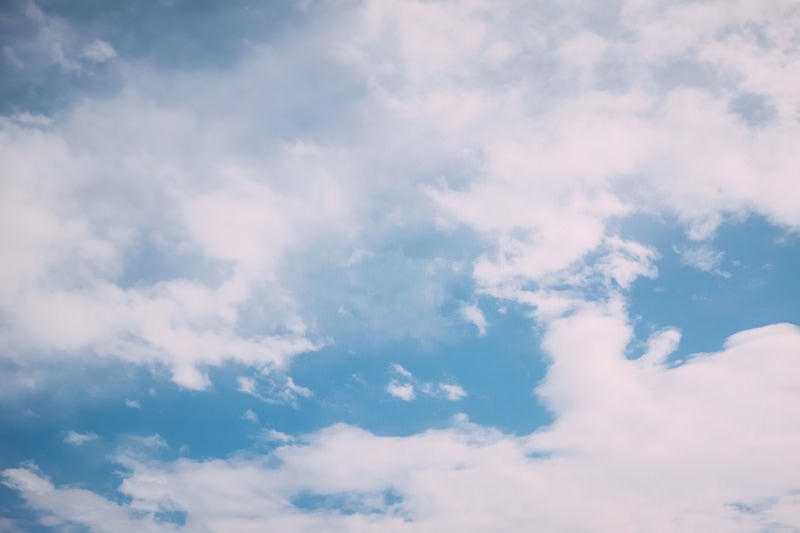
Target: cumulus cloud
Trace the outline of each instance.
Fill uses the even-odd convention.
[[[414,385],[410,383],[400,383],[393,381],[386,386],[386,391],[392,396],[407,402],[413,400],[415,397]]]
[[[627,2],[614,14],[619,32],[597,26],[580,6],[444,2],[432,4],[410,1],[387,3],[368,1],[343,11],[332,19],[309,7],[303,28],[319,37],[307,46],[289,38],[250,48],[223,78],[213,71],[158,71],[130,64],[124,92],[79,101],[54,118],[3,117],[0,123],[0,152],[5,163],[0,247],[7,263],[0,281],[7,353],[54,354],[69,358],[104,357],[170,368],[177,385],[198,390],[210,386],[207,368],[234,362],[262,369],[285,367],[294,355],[320,348],[307,324],[317,323],[310,284],[298,267],[321,248],[336,258],[328,270],[379,263],[371,238],[413,228],[467,226],[487,243],[474,262],[473,276],[481,293],[527,301],[547,297],[518,291],[529,282],[547,286],[594,251],[609,253],[607,275],[622,287],[654,273],[651,254],[614,242],[608,224],[632,214],[665,214],[678,218],[691,238],[706,238],[727,218],[754,212],[781,226],[800,227],[794,176],[798,55],[787,34],[798,14],[780,0],[768,9],[737,2],[728,7]],[[318,113],[308,126],[291,126],[293,113],[320,105],[306,89],[332,81],[366,90],[347,92],[336,113]],[[725,74],[724,89],[695,80],[658,83],[657,67],[677,60]],[[30,2],[27,12],[66,66],[65,23]],[[429,330],[439,308],[435,283],[419,289],[407,328]],[[733,110],[744,94],[756,94],[775,110],[773,118],[754,127]],[[93,59],[109,58],[113,47],[97,40],[86,49]],[[271,99],[257,98],[251,87],[280,87]],[[144,250],[158,267],[148,272],[139,260]],[[359,296],[352,296],[336,308],[359,309]],[[402,321],[382,320],[374,326],[385,329]],[[385,205],[393,206],[386,217],[376,216]],[[360,316],[382,316],[366,308]],[[760,27],[762,39],[746,28]]]
[[[396,363],[392,363],[391,368],[396,377],[391,380],[387,386],[386,391],[392,396],[407,401],[411,401],[417,398],[417,393],[434,398],[444,398],[450,401],[458,401],[467,396],[466,391],[459,385],[453,381],[436,383],[421,380],[417,378],[408,370],[404,367]]]
[[[352,426],[339,424],[306,436],[263,457],[205,461],[180,460],[170,463],[126,460],[129,472],[119,489],[131,502],[120,506],[82,489],[56,488],[40,473],[29,468],[4,470],[4,482],[20,492],[34,507],[52,514],[55,522],[74,520],[103,532],[92,516],[73,516],[63,498],[96,498],[98,510],[112,508],[136,520],[119,530],[157,526],[152,513],[167,503],[187,513],[187,527],[201,524],[210,531],[226,531],[233,527],[296,530],[326,526],[345,531],[386,530],[408,531],[518,529],[532,523],[549,530],[593,530],[597,524],[619,531],[697,530],[734,531],[797,527],[800,522],[800,501],[795,495],[798,464],[794,431],[800,421],[797,375],[782,370],[795,364],[800,348],[800,328],[786,324],[743,331],[730,337],[720,352],[693,355],[683,365],[643,364],[624,355],[633,330],[619,310],[602,306],[554,321],[545,334],[544,345],[554,361],[538,392],[557,417],[552,425],[531,435],[512,436],[456,418],[452,426],[406,437],[379,436]],[[329,497],[332,505],[310,510],[285,504],[300,493]],[[350,503],[349,511],[336,504],[344,499]]]
[[[335,425],[282,445],[265,456],[162,462],[126,459],[121,504],[83,489],[58,487],[34,468],[5,469],[3,479],[55,526],[75,522],[99,531],[174,530],[155,518],[163,507],[185,511],[188,526],[211,531],[255,530],[514,531],[535,525],[546,530],[674,531],[736,531],[800,527],[797,448],[800,330],[780,323],[732,335],[718,352],[693,355],[680,365],[668,361],[681,339],[676,328],[655,332],[641,357],[625,356],[634,339],[626,297],[637,278],[657,276],[658,251],[622,236],[637,217],[660,216],[677,222],[693,242],[710,239],[721,224],[755,214],[780,227],[800,229],[800,189],[796,187],[800,61],[795,32],[800,14],[793,1],[672,2],[626,1],[600,18],[584,3],[425,2],[373,0],[344,9],[335,17],[309,6],[306,20],[315,40],[289,39],[251,48],[229,71],[155,72],[131,65],[124,92],[81,101],[53,117],[12,116],[0,118],[0,155],[6,168],[0,198],[0,307],[5,358],[109,358],[170,369],[174,383],[193,390],[209,387],[208,369],[232,362],[252,368],[254,377],[239,377],[239,390],[268,401],[293,401],[313,394],[284,374],[294,355],[321,348],[314,331],[315,295],[308,259],[330,256],[345,280],[363,266],[388,265],[375,242],[415,231],[453,236],[464,229],[477,238],[471,270],[477,293],[530,307],[550,366],[535,394],[553,413],[553,423],[529,435],[510,435],[457,419],[451,427],[403,437],[380,436],[350,425]],[[453,382],[426,383],[398,365],[385,391],[404,402],[434,392],[458,400],[466,392]],[[75,63],[61,24],[30,4],[47,58],[68,71]],[[416,298],[409,314],[425,326],[440,308],[439,286],[426,275]],[[714,273],[724,257],[701,243],[680,251],[688,264]],[[336,306],[344,317],[370,306],[349,293]],[[291,499],[304,494],[323,496],[321,507],[308,512]],[[484,333],[486,319],[476,306],[462,315]],[[317,100],[320,88],[345,95],[335,105]],[[143,254],[158,260],[154,269],[135,259]],[[300,110],[312,119],[301,125],[291,118]]]

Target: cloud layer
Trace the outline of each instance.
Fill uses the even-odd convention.
[[[616,531],[659,531],[694,530],[734,531],[791,528],[800,516],[796,473],[800,467],[796,452],[800,407],[798,374],[784,371],[800,364],[800,328],[780,324],[743,332],[729,338],[721,352],[695,355],[678,367],[669,366],[659,357],[626,358],[625,351],[632,329],[617,309],[597,308],[554,321],[548,328],[544,344],[554,362],[538,391],[557,416],[554,425],[529,435],[516,437],[470,423],[460,415],[451,427],[407,437],[379,436],[342,423],[302,437],[298,444],[281,432],[269,431],[270,441],[288,442],[266,456],[199,461],[154,462],[122,456],[118,459],[128,471],[119,489],[131,502],[119,505],[81,489],[57,488],[33,468],[4,470],[4,483],[19,490],[30,504],[46,514],[53,525],[75,521],[98,531],[173,531],[173,526],[160,522],[159,514],[168,511],[185,514],[185,526],[193,531],[325,530],[342,531],[417,531],[517,529],[532,526],[552,530],[594,530],[598,524]],[[92,505],[90,515],[72,512],[83,505]]]
[[[725,277],[724,252],[709,244],[720,227],[756,216],[791,233],[800,230],[800,203],[796,158],[800,129],[800,12],[795,1],[668,2],[641,0],[600,3],[367,0],[359,2],[305,4],[296,27],[249,46],[231,64],[170,69],[127,58],[115,42],[78,36],[65,21],[29,2],[25,20],[37,30],[3,50],[20,64],[55,65],[63,77],[110,70],[122,86],[100,95],[77,97],[52,114],[13,112],[0,117],[0,257],[0,359],[18,367],[81,364],[101,359],[165,369],[181,389],[211,389],[209,369],[237,365],[239,390],[267,402],[297,403],[315,393],[289,376],[293,357],[370,334],[386,345],[399,339],[440,340],[465,321],[481,341],[495,332],[485,302],[519,306],[541,334],[548,371],[534,393],[553,415],[552,423],[529,434],[509,434],[456,417],[449,426],[400,437],[374,433],[350,424],[337,424],[299,436],[266,428],[259,436],[270,452],[247,451],[225,458],[158,460],[120,450],[114,461],[125,471],[116,498],[53,482],[33,464],[2,470],[3,479],[53,528],[79,523],[94,531],[466,531],[515,530],[704,531],[787,530],[800,527],[800,328],[779,323],[735,333],[717,352],[674,357],[682,332],[666,324],[638,344],[628,302],[636,279],[657,277],[660,251],[630,230],[644,217],[676,225],[689,241],[672,248],[688,266]],[[456,381],[422,382],[397,363],[380,388],[406,406],[421,394],[457,402],[468,394]],[[71,431],[64,441],[77,446],[100,437]],[[154,450],[168,447],[156,433],[140,443]],[[467,294],[454,294],[454,279],[468,285]]]

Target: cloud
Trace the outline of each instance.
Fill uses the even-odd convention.
[[[684,265],[690,266],[704,272],[713,273],[723,277],[731,277],[730,273],[720,269],[725,253],[719,250],[716,250],[707,245],[694,245],[696,246],[682,247],[675,246],[673,249],[680,257],[681,261]]]
[[[483,313],[479,307],[475,305],[466,305],[462,307],[461,312],[464,319],[475,325],[480,336],[484,336],[486,334],[487,322]]]
[[[79,446],[92,441],[96,440],[100,438],[97,434],[93,432],[81,433],[71,430],[66,435],[64,438],[64,442],[72,445]]]
[[[298,398],[309,398],[313,397],[313,391],[306,387],[296,384],[290,376],[286,376],[282,378],[278,376],[267,376],[262,379],[260,383],[254,378],[242,377],[237,378],[238,390],[243,393],[248,394],[268,403],[286,403],[297,408],[297,402]]]
[[[97,63],[103,63],[115,58],[117,54],[112,46],[107,42],[100,40],[95,40],[84,47],[82,54],[85,57]]]
[[[126,407],[133,409],[136,409],[141,410],[142,408],[141,403],[137,400],[132,400],[126,399],[125,402]]]
[[[642,364],[651,365],[663,364],[668,356],[676,350],[681,338],[681,333],[678,329],[672,328],[666,328],[652,334],[648,340],[646,352],[641,356],[639,360]]]
[[[296,440],[293,436],[287,434],[273,429],[263,429],[259,434],[260,439],[266,442],[279,443],[283,444],[293,442]]]
[[[468,395],[460,385],[451,383],[439,383],[438,387],[445,395],[448,400],[453,401],[458,401],[462,399]]]
[[[314,330],[328,313],[314,305],[330,291],[341,316],[390,338],[430,335],[441,319],[446,284],[427,269],[451,260],[396,252],[403,237],[425,235],[445,254],[462,249],[478,294],[529,307],[540,331],[550,367],[535,393],[553,414],[553,422],[529,435],[511,435],[456,419],[451,427],[400,437],[380,436],[350,425],[334,425],[264,455],[166,462],[125,459],[128,471],[115,502],[83,489],[59,487],[30,466],[3,471],[4,480],[55,527],[75,521],[98,531],[175,530],[155,517],[165,507],[187,513],[187,527],[213,531],[278,530],[515,531],[534,525],[547,530],[671,531],[736,531],[800,527],[797,446],[800,334],[794,325],[778,324],[737,333],[718,351],[669,362],[681,336],[673,327],[654,333],[640,358],[625,354],[634,341],[627,297],[637,279],[657,276],[658,251],[625,236],[640,217],[675,220],[691,241],[706,241],[722,225],[755,214],[782,228],[800,229],[800,193],[796,185],[800,59],[794,30],[800,15],[794,1],[664,2],[629,0],[599,17],[590,4],[366,1],[336,13],[310,6],[300,27],[314,38],[287,38],[252,47],[226,69],[161,69],[127,63],[122,90],[101,97],[79,98],[51,116],[15,115],[0,119],[0,154],[5,170],[0,201],[2,356],[13,360],[68,361],[107,358],[170,370],[174,383],[190,390],[210,387],[209,368],[235,363],[253,373],[238,380],[239,390],[266,401],[294,402],[313,393],[286,376],[294,355],[319,349],[327,335]],[[62,21],[28,2],[26,14],[38,30],[7,52],[20,66],[35,61],[77,73],[78,41]],[[464,391],[452,382],[420,382],[399,365],[386,391],[403,401],[434,392],[452,399]],[[701,244],[689,246],[688,263],[715,272],[723,258]],[[319,508],[310,511],[294,503],[303,495],[320,496]]]
[[[247,528],[310,529],[323,526],[345,531],[388,530],[405,531],[519,529],[532,522],[547,530],[592,530],[599,523],[617,531],[659,531],[703,529],[733,531],[797,527],[800,522],[800,500],[795,495],[798,463],[794,435],[799,419],[798,374],[783,371],[795,363],[800,349],[800,327],[781,324],[743,331],[728,338],[721,351],[694,355],[678,366],[664,365],[662,356],[648,358],[648,365],[625,355],[633,331],[623,311],[613,306],[598,305],[549,324],[543,342],[553,362],[537,392],[556,416],[552,424],[529,435],[513,436],[469,422],[464,415],[455,418],[451,426],[404,437],[379,436],[352,426],[338,424],[304,436],[261,457],[243,456],[224,460],[159,462],[128,460],[120,492],[131,501],[118,509],[142,521],[133,528],[155,525],[151,514],[167,502],[186,513],[186,527],[202,524],[211,531]],[[67,520],[70,512],[60,503],[77,489],[55,488],[43,475],[29,468],[4,470],[4,480],[36,508],[53,514],[53,520]],[[302,494],[318,495],[331,503],[311,510],[285,503]],[[667,329],[652,342],[674,344],[675,332]],[[112,503],[85,491],[83,497],[99,498],[98,510]],[[70,518],[91,525],[92,517]],[[350,512],[334,502],[348,500]]]
[[[435,383],[422,381],[416,378],[412,373],[402,366],[396,363],[391,363],[391,370],[399,376],[391,380],[386,389],[387,392],[394,397],[407,401],[411,401],[416,399],[417,391],[426,396],[435,398],[439,398],[443,397],[450,401],[457,401],[463,399],[467,394],[461,386],[452,382],[447,382]]]
[[[407,402],[413,400],[415,397],[414,386],[410,383],[405,383],[403,384],[392,381],[386,386],[386,391],[392,396]]]
[[[413,375],[406,369],[402,366],[396,363],[392,363],[391,367],[393,370],[395,372],[401,376],[405,378],[409,378],[409,379],[413,378]]]
[[[30,504],[36,509],[47,509],[49,515],[42,524],[50,527],[65,526],[71,523],[83,523],[93,530],[102,532],[139,530],[158,532],[177,531],[174,526],[155,523],[151,520],[144,521],[136,517],[127,506],[112,502],[85,489],[71,489],[57,488],[47,479],[43,478],[34,470],[22,468],[4,470],[3,475],[4,484],[23,493]]]
[[[311,325],[332,314],[314,306],[322,292],[313,280],[362,290],[341,291],[341,318],[389,334],[435,337],[442,323],[443,282],[424,271],[434,258],[411,260],[394,285],[378,287],[404,297],[403,305],[387,305],[385,297],[366,298],[366,274],[344,286],[359,268],[382,268],[391,258],[385,245],[410,232],[451,234],[458,225],[475,232],[483,244],[472,258],[474,279],[481,293],[524,301],[550,297],[519,290],[526,285],[551,286],[595,251],[608,254],[607,276],[624,289],[639,276],[654,276],[653,256],[618,242],[609,225],[631,215],[674,215],[692,238],[709,237],[724,220],[754,213],[784,227],[800,227],[794,181],[798,55],[787,36],[797,15],[788,2],[757,10],[740,1],[730,6],[628,2],[610,15],[616,23],[602,29],[584,6],[409,2],[365,2],[327,18],[322,8],[305,11],[302,29],[316,36],[311,42],[287,37],[249,47],[222,77],[212,69],[166,69],[127,63],[123,89],[100,97],[76,99],[51,117],[7,116],[0,121],[0,148],[7,170],[2,196],[3,228],[0,250],[7,260],[0,282],[6,358],[22,353],[73,359],[100,357],[169,368],[177,385],[194,390],[210,387],[207,369],[233,362],[261,369],[284,369],[295,355],[321,348]],[[31,2],[24,9],[53,62],[72,66],[77,48],[69,25]],[[660,80],[659,67],[679,59],[698,69],[724,73],[724,89],[702,78]],[[775,116],[754,126],[734,111],[744,94],[756,94]],[[309,87],[328,87],[342,99],[333,105]],[[110,51],[98,40],[89,45],[94,58],[108,57]],[[331,277],[319,276],[302,266],[318,264]],[[270,87],[273,99],[258,98],[258,88]],[[299,124],[300,111],[316,118]],[[746,28],[760,27],[763,40]]]
[[[152,434],[154,435],[144,436],[137,439],[145,448],[153,449],[166,448],[168,447],[168,445],[164,438],[157,434]]]
[[[258,422],[258,418],[257,414],[250,409],[246,409],[244,416],[243,414],[244,419],[253,422]]]
[[[239,391],[248,394],[254,394],[256,390],[256,384],[254,378],[242,377],[237,378],[238,388]]]

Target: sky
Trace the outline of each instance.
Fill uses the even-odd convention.
[[[800,532],[800,176],[800,4],[795,0],[496,0],[100,1],[7,0],[0,10],[0,532],[438,532],[445,531]]]

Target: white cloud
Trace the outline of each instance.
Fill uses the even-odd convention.
[[[117,54],[113,47],[109,43],[102,40],[95,40],[84,47],[82,55],[92,61],[99,63],[103,63],[115,58]]]
[[[409,379],[413,378],[413,375],[406,369],[402,366],[396,363],[392,363],[391,367],[392,367],[393,371],[405,378],[409,378]]]
[[[651,365],[663,364],[667,357],[674,352],[677,348],[681,338],[681,332],[674,328],[666,328],[652,334],[648,340],[646,352],[641,356],[640,361],[642,364]]]
[[[663,355],[650,357],[647,366],[625,354],[633,330],[621,308],[600,304],[552,322],[545,331],[544,346],[554,360],[538,392],[556,416],[553,424],[530,435],[512,436],[456,418],[452,426],[405,437],[379,436],[342,423],[305,436],[263,457],[242,456],[225,460],[158,462],[125,459],[130,472],[119,489],[131,502],[115,508],[141,521],[120,531],[156,525],[151,514],[167,501],[187,514],[186,528],[200,524],[210,531],[253,529],[303,530],[319,528],[349,531],[519,530],[532,523],[546,530],[594,530],[598,524],[616,531],[671,531],[675,530],[754,531],[767,527],[790,529],[800,526],[800,500],[796,496],[796,429],[800,421],[799,374],[784,371],[795,364],[800,348],[800,328],[782,323],[731,335],[720,352],[696,354],[677,367],[662,365]],[[77,496],[74,489],[56,488],[35,469],[5,469],[3,482],[19,491],[34,508],[52,513],[55,521],[71,519],[92,526],[93,515],[75,518],[61,501]],[[297,494],[314,494],[350,502],[344,509],[337,504],[310,511],[287,504]],[[653,338],[670,350],[676,341],[674,329]],[[112,503],[83,490],[80,497],[100,499],[94,509],[104,509]],[[396,494],[394,502],[384,499],[385,490]]]
[[[267,442],[288,443],[295,441],[294,437],[288,434],[272,429],[263,429],[259,434],[259,438]]]
[[[412,401],[415,397],[414,386],[410,383],[403,383],[403,384],[392,381],[386,386],[386,391],[392,396],[407,402]]]
[[[676,246],[672,248],[680,257],[682,263],[702,271],[716,274],[725,277],[730,277],[730,273],[720,269],[724,256],[724,252],[712,248],[708,245],[693,245],[695,246],[681,247]]]
[[[468,395],[460,385],[452,383],[439,383],[438,387],[445,395],[448,400],[453,401],[458,401],[462,399]]]
[[[165,439],[158,434],[155,434],[147,436],[143,436],[136,438],[139,443],[146,448],[153,449],[168,448],[168,445]]]
[[[243,377],[237,379],[238,391],[248,394],[268,403],[286,403],[297,408],[297,402],[298,398],[309,398],[313,397],[313,391],[306,387],[296,384],[293,379],[289,376],[282,378],[278,376],[265,376],[259,384],[255,378]]]
[[[533,307],[551,365],[537,392],[554,414],[552,425],[520,438],[466,423],[406,437],[383,437],[349,426],[335,425],[262,457],[164,463],[125,463],[132,470],[119,489],[131,502],[119,505],[82,489],[58,488],[33,468],[5,469],[3,479],[56,526],[73,520],[98,530],[171,530],[152,516],[167,499],[188,513],[187,526],[214,531],[251,530],[514,531],[536,524],[543,530],[726,531],[800,527],[797,447],[800,334],[794,325],[774,325],[733,335],[719,352],[695,355],[674,368],[665,363],[681,337],[674,328],[654,334],[640,359],[624,355],[633,338],[624,293],[638,277],[655,277],[656,250],[616,236],[631,215],[676,217],[691,240],[709,239],[721,223],[755,214],[783,227],[800,228],[800,188],[796,188],[800,58],[794,29],[800,16],[794,1],[672,2],[629,0],[600,21],[583,4],[375,1],[323,21],[310,17],[315,37],[255,46],[226,72],[148,72],[133,65],[125,90],[104,99],[84,100],[51,119],[3,118],[0,122],[0,156],[6,169],[0,197],[0,305],[4,357],[107,357],[170,368],[178,385],[199,390],[209,385],[206,368],[233,362],[252,367],[257,378],[240,377],[238,389],[271,402],[312,395],[283,374],[295,354],[317,349],[303,300],[302,266],[329,253],[349,273],[370,262],[352,250],[381,250],[370,241],[436,223],[446,237],[462,225],[480,238],[472,269],[478,292]],[[64,25],[30,4],[40,30],[35,47],[66,71],[76,68]],[[290,503],[300,493],[340,496],[377,512],[303,511]],[[165,263],[185,266],[130,280],[138,242],[151,246]],[[406,380],[391,380],[386,392],[406,402],[435,389],[449,397],[458,391],[415,381],[395,368]],[[306,91],[339,80],[361,87],[353,101],[320,104]],[[743,94],[755,94],[774,115],[754,122],[735,107]],[[310,126],[281,129],[299,106],[316,120]],[[437,310],[436,284],[426,277],[420,301]],[[723,259],[712,251],[691,260],[713,272]],[[684,78],[660,71],[677,62],[695,69]],[[600,284],[598,301],[586,301],[587,289]],[[401,496],[399,504],[386,501],[389,489]]]
[[[417,391],[426,396],[437,398],[443,397],[450,401],[457,401],[463,399],[467,394],[461,386],[452,382],[444,382],[438,383],[424,382],[414,377],[412,373],[402,366],[396,363],[391,363],[391,369],[400,377],[397,379],[392,379],[385,390],[394,397],[407,401],[413,401],[416,397]]]
[[[71,430],[66,435],[64,438],[64,442],[72,445],[79,446],[92,441],[96,440],[100,438],[97,434],[93,432],[81,433]]]
[[[257,414],[250,409],[247,409],[244,415],[244,419],[253,422],[258,422],[258,418]]]
[[[239,391],[248,394],[254,394],[256,390],[256,384],[254,378],[242,377],[237,377],[238,389]]]
[[[487,324],[486,318],[480,308],[476,305],[466,305],[461,308],[462,317],[468,321],[475,325],[480,336],[484,336],[486,334]]]
[[[284,368],[295,354],[315,350],[313,288],[301,266],[317,253],[334,257],[331,268],[379,263],[375,240],[389,240],[409,227],[465,225],[478,233],[484,246],[473,263],[479,291],[504,298],[552,300],[549,294],[519,291],[531,281],[544,288],[594,252],[609,253],[606,274],[624,289],[638,276],[654,276],[652,259],[625,248],[609,251],[610,223],[633,213],[676,216],[694,239],[708,237],[725,219],[756,213],[779,225],[800,228],[800,197],[794,185],[800,55],[789,36],[798,16],[788,1],[757,8],[738,0],[729,6],[624,2],[610,28],[599,28],[585,5],[408,1],[366,2],[331,18],[309,7],[306,23],[315,40],[277,39],[267,47],[252,45],[221,80],[216,71],[180,71],[130,65],[121,92],[76,103],[45,120],[4,117],[0,123],[0,151],[7,173],[2,185],[0,251],[6,260],[0,279],[1,311],[8,317],[3,354],[56,354],[64,358],[104,357],[169,368],[177,385],[197,390],[210,386],[207,368],[234,362],[260,369]],[[75,65],[76,38],[66,24],[30,2],[26,17],[37,27],[37,48],[61,65]],[[316,120],[302,130],[286,127],[297,108],[314,109],[318,102],[305,88],[335,81],[363,87],[332,113],[314,113]],[[660,67],[677,59],[719,73],[726,83],[661,79]],[[427,333],[439,310],[436,281],[428,277],[409,313]],[[755,127],[730,107],[743,93],[761,95],[776,117]],[[167,267],[152,279],[137,276],[136,248],[144,243]],[[363,316],[381,316],[357,306],[363,294],[336,306]],[[256,97],[259,87],[279,87],[270,100]],[[265,319],[256,329],[247,319],[254,312]],[[377,320],[376,330],[403,321]]]
[[[606,239],[606,246],[609,250],[599,266],[600,269],[608,279],[613,280],[620,288],[627,289],[639,277],[655,278],[659,273],[653,262],[659,255],[654,250],[634,241],[627,241],[615,236]]]
[[[297,385],[291,377],[287,377],[286,382],[286,390],[295,395],[303,397],[308,398],[313,396],[313,392],[309,388]]]
[[[125,402],[126,407],[134,409],[138,409],[141,410],[142,408],[141,404],[138,400],[134,400],[126,399]]]

